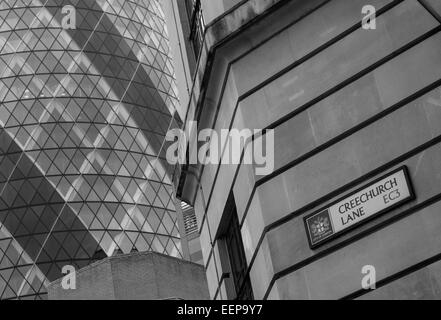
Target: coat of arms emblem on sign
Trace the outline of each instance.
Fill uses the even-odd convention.
[[[327,232],[330,228],[330,223],[328,218],[326,217],[320,216],[312,223],[311,228],[311,230],[314,237],[319,236]]]

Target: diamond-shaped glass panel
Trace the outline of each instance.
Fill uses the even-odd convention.
[[[76,29],[63,28],[63,1],[51,1],[46,7],[41,0],[9,0],[0,3],[0,299],[40,299],[45,297],[47,284],[62,276],[61,271],[64,265],[72,265],[78,269],[104,257],[122,253],[151,250],[178,257],[182,255],[174,207],[169,167],[164,161],[164,135],[167,129],[176,125],[174,107],[178,102],[164,18],[159,0],[97,1],[71,1],[76,10]]]

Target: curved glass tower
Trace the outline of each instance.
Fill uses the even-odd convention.
[[[163,13],[158,0],[70,0],[1,0],[0,8],[0,299],[44,298],[47,283],[61,277],[63,266],[71,265],[78,269],[105,257],[121,253],[153,251],[181,257],[181,249],[168,166],[165,160],[164,136],[167,130],[178,125],[174,119],[175,111],[178,102]]]

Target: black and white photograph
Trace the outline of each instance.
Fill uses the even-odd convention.
[[[3,301],[42,300],[40,304],[79,301],[121,301],[137,300],[142,308],[160,309],[173,319],[253,319],[274,318],[275,309],[293,308],[295,302],[328,300],[441,300],[441,0],[0,0],[0,307]]]

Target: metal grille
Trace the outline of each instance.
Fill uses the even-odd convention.
[[[198,231],[198,228],[197,219],[193,208],[187,204],[183,202],[182,203],[182,208],[184,223],[186,235],[189,235],[194,233]]]

